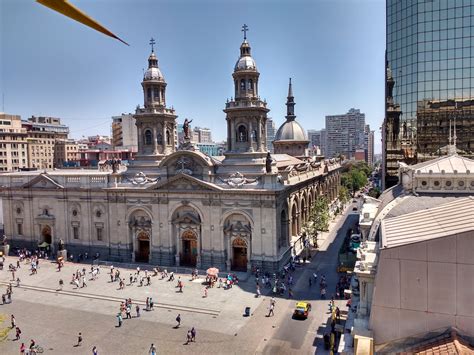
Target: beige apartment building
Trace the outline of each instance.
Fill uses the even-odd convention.
[[[27,140],[27,135],[26,130],[22,128],[21,117],[18,115],[12,115],[4,113],[0,113],[0,171],[16,171],[28,167]]]
[[[58,168],[64,167],[65,163],[70,162],[76,162],[79,158],[79,145],[72,139],[60,139],[56,140],[54,148],[54,166]]]
[[[62,124],[59,118],[47,117],[37,117],[33,116],[27,120],[29,121],[24,121],[22,125],[26,130],[27,134],[28,152],[28,162],[30,168],[43,169],[50,169],[54,167],[55,157],[54,152],[56,140],[67,139],[69,131],[68,127]]]

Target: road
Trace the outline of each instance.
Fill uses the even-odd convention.
[[[358,214],[352,213],[352,206],[334,227],[327,240],[327,248],[323,248],[313,257],[311,262],[296,272],[298,280],[295,287],[295,300],[286,300],[282,299],[277,301],[276,311],[282,314],[271,338],[266,343],[262,351],[265,354],[315,354],[325,354],[322,337],[326,331],[329,314],[328,300],[320,300],[319,285],[313,284],[310,288],[308,280],[315,272],[318,276],[318,281],[323,274],[328,282],[327,293],[329,300],[338,282],[337,263],[337,255],[348,229],[356,224],[358,219]],[[307,320],[299,320],[291,319],[296,300],[310,301],[312,305],[312,310]],[[336,305],[345,310],[345,301],[336,301]]]

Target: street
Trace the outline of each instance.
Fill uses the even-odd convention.
[[[329,235],[323,246],[310,263],[303,267],[299,268],[298,280],[294,289],[295,300],[282,299],[278,300],[276,311],[283,315],[275,329],[274,333],[263,349],[263,354],[289,354],[293,353],[306,354],[326,354],[323,344],[323,336],[329,327],[328,322],[330,315],[328,304],[330,299],[334,292],[338,279],[337,266],[339,249],[349,228],[354,226],[358,219],[358,214],[352,213],[352,205],[346,212],[346,218],[342,218]],[[307,320],[296,320],[291,318],[297,300],[309,301],[312,305],[312,310]],[[321,301],[319,290],[319,280],[323,274],[326,278],[328,285],[327,299]],[[308,280],[314,273],[318,274],[318,284],[313,283],[310,288]],[[345,310],[346,301],[336,299],[335,303],[341,310]]]

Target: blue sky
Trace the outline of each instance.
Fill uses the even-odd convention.
[[[259,95],[266,99],[271,110],[269,114],[278,126],[284,121],[288,79],[292,76],[297,118],[306,129],[323,129],[325,115],[344,113],[354,106],[366,114],[366,120],[376,132],[376,152],[380,151],[380,127],[384,114],[385,0],[328,0],[324,1],[288,0],[225,0],[106,0],[70,1],[129,43],[129,47],[50,10],[32,0],[0,0],[0,6],[0,89],[4,97],[5,113],[19,114],[25,119],[33,115],[59,116],[71,129],[71,136],[75,138],[96,134],[110,134],[111,116],[134,111],[136,105],[143,103],[141,80],[150,50],[148,43],[151,36],[157,41],[156,51],[161,69],[167,82],[167,104],[176,108],[179,122],[192,118],[194,125],[212,128],[214,140],[225,140],[225,115],[222,111],[227,98],[233,96],[232,73],[242,39],[241,25],[245,23],[249,26],[248,39],[260,73]]]

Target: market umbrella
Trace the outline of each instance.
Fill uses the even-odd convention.
[[[49,247],[50,244],[46,243],[48,242],[44,242],[38,245],[39,248],[44,248]]]
[[[210,267],[212,268],[207,269],[207,275],[214,276],[218,276],[219,273],[219,269],[214,267]]]

